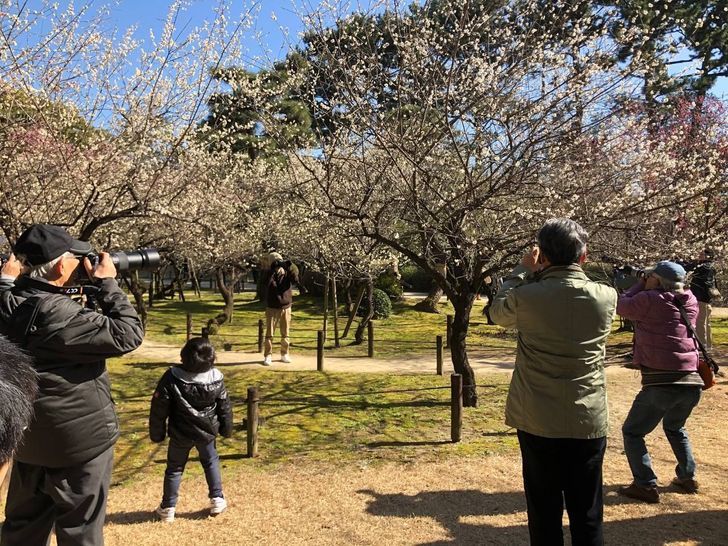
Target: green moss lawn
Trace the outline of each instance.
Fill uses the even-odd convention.
[[[247,387],[258,386],[263,398],[260,409],[264,421],[260,430],[260,456],[254,463],[266,465],[302,458],[319,461],[347,462],[408,461],[516,450],[516,436],[502,424],[508,374],[480,374],[480,408],[465,408],[462,443],[450,444],[449,378],[427,375],[345,374],[283,371],[222,364],[228,388],[235,405],[236,430],[232,438],[219,441],[219,449],[225,467],[253,464],[246,456],[246,437],[243,425]],[[123,484],[140,474],[163,472],[166,447],[152,444],[147,437],[147,420],[150,396],[169,363],[126,359],[114,359],[108,363],[123,430],[117,449],[115,481]],[[445,314],[453,310],[448,303],[441,304],[442,315],[419,313],[412,308],[414,301],[395,302],[393,315],[389,319],[375,321],[376,357],[386,359],[434,351],[435,336],[445,334]],[[219,296],[206,292],[200,299],[158,301],[150,311],[147,337],[158,342],[180,346],[185,341],[186,313],[192,313],[195,331],[223,308]],[[233,323],[225,326],[212,338],[217,347],[252,352],[257,348],[257,322],[263,315],[263,306],[248,293],[237,295]],[[316,330],[321,327],[321,302],[309,296],[295,298],[292,338],[296,353],[314,353]],[[515,345],[514,335],[497,327],[483,325],[482,302],[476,302],[471,318],[478,324],[471,329],[469,348],[512,351]],[[630,351],[632,333],[619,331],[617,321],[609,341],[611,354]],[[339,356],[365,356],[367,345],[352,346],[353,331],[337,350],[330,339],[327,350]],[[728,343],[728,317],[712,321],[716,345]],[[192,473],[200,472],[198,465],[189,465]]]

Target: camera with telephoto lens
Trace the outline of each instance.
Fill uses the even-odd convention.
[[[135,271],[153,271],[159,267],[161,259],[158,252],[154,247],[127,252],[122,251],[110,253],[110,257],[116,268],[117,272],[122,274]],[[88,258],[91,262],[92,266],[96,267],[100,260],[100,255],[92,251],[79,259]]]

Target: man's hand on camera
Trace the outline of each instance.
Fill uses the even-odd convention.
[[[117,273],[116,268],[108,252],[101,252],[99,255],[99,262],[95,269],[88,258],[84,258],[83,264],[88,274],[89,278],[98,279],[115,278]]]
[[[17,278],[22,272],[23,267],[21,262],[16,258],[14,254],[10,254],[7,261],[3,266],[1,272],[2,275],[9,278]]]
[[[535,246],[530,250],[522,257],[521,264],[532,272],[536,272],[541,270],[542,265],[539,261],[539,246]]]

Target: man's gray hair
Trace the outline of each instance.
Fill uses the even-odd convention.
[[[586,252],[587,232],[576,222],[567,218],[552,218],[545,223],[539,231],[537,238],[540,251],[549,261],[553,265],[561,266],[577,263],[582,255]]]
[[[73,253],[67,252],[47,263],[31,267],[28,272],[28,277],[36,279],[47,279],[49,274],[51,273],[55,265],[60,262],[63,258],[74,257]]]
[[[653,272],[652,274],[659,282],[661,290],[672,292],[676,292],[680,293],[684,291],[685,283],[681,281],[673,281],[665,278]]]

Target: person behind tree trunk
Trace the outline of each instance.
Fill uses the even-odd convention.
[[[716,278],[716,271],[713,263],[714,253],[711,249],[705,249],[701,253],[697,261],[682,264],[687,271],[692,271],[690,283],[690,289],[698,302],[698,314],[696,324],[696,334],[708,351],[712,350],[712,338],[711,319],[712,309],[711,305],[714,295],[718,289]]]
[[[538,232],[538,243],[505,280],[489,311],[496,324],[518,330],[517,356],[506,404],[506,424],[517,429],[521,455],[531,544],[548,546],[563,545],[562,517],[564,502],[568,513],[572,544],[581,545],[603,545],[603,499],[602,466],[606,445],[608,414],[604,368],[605,348],[616,306],[617,294],[612,287],[591,281],[580,267],[586,260],[587,233],[580,225],[570,219],[561,218],[548,220]]]
[[[483,309],[483,315],[486,316],[488,326],[489,325],[495,325],[490,315],[490,309],[493,303],[495,296],[500,288],[501,282],[500,278],[494,274],[484,276],[482,288],[482,293],[486,296],[487,300],[486,304]]]
[[[657,481],[644,439],[662,420],[663,428],[678,462],[674,485],[689,493],[697,493],[698,483],[695,479],[696,466],[685,424],[693,409],[699,402],[703,383],[697,371],[699,358],[698,350],[680,311],[681,306],[693,325],[698,314],[698,304],[694,294],[684,289],[685,269],[675,262],[661,261],[636,284],[618,299],[617,312],[635,322],[634,362],[641,368],[642,389],[637,395],[622,428],[625,452],[633,475],[633,484],[618,490],[622,495],[649,503],[659,503]]]
[[[160,380],[152,398],[149,421],[150,438],[154,442],[163,442],[168,431],[170,436],[161,505],[154,512],[164,522],[174,521],[180,483],[192,447],[196,448],[207,481],[210,506],[210,515],[215,516],[223,512],[228,506],[223,494],[219,460],[215,439],[218,433],[225,437],[232,436],[233,418],[232,409],[225,385],[223,375],[214,365],[216,356],[214,348],[208,339],[197,337],[189,340],[181,350],[181,364],[168,369]]]
[[[290,343],[289,339],[291,319],[292,295],[292,285],[298,282],[296,266],[290,261],[284,261],[280,253],[271,253],[269,257],[272,261],[266,284],[266,328],[264,348],[264,358],[263,365],[269,367],[272,363],[273,337],[277,327],[280,331],[281,340],[280,345],[281,363],[291,363],[289,352]]]

